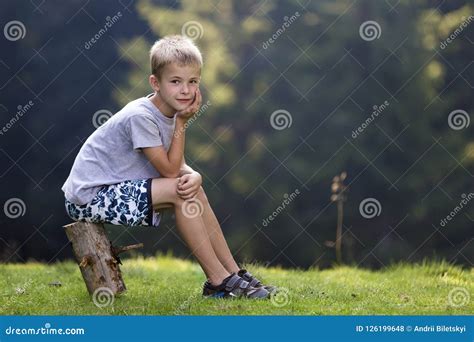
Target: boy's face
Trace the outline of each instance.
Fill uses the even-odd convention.
[[[179,65],[175,63],[170,64],[165,66],[160,79],[157,79],[156,83],[157,89],[162,100],[164,108],[159,108],[169,113],[163,113],[168,115],[184,109],[190,106],[193,101],[196,92],[199,86],[200,76],[200,67],[193,65]]]

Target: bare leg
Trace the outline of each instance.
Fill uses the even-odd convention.
[[[214,285],[220,284],[224,278],[228,277],[230,274],[221,263],[215,253],[202,219],[200,216],[186,215],[182,205],[186,205],[184,200],[181,199],[176,192],[178,180],[169,178],[158,178],[152,180],[152,201],[155,208],[162,207],[167,203],[172,203],[174,207],[177,227],[180,234],[198,261],[210,282]]]
[[[203,221],[216,256],[229,273],[237,273],[240,269],[233,257],[226,241],[219,223],[210,205],[206,195],[202,187],[201,188],[197,195],[197,199],[201,202],[203,207],[202,218]]]

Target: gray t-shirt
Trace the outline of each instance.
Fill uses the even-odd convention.
[[[132,180],[154,178],[160,177],[159,173],[148,160],[140,148],[159,146],[163,145],[165,149],[169,150],[175,125],[175,117],[171,118],[163,115],[151,101],[150,95],[130,102],[122,109],[96,130],[86,141],[77,155],[68,178],[62,188],[65,194],[66,199],[78,205],[82,205],[91,201],[102,186],[119,183],[126,180]]]

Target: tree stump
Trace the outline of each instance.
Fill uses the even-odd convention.
[[[69,224],[64,227],[69,240],[71,241],[75,256],[78,263],[89,294],[93,295],[96,290],[100,288],[107,288],[115,295],[119,294],[127,290],[124,282],[119,265],[121,262],[118,254],[128,250],[144,247],[142,244],[120,247],[114,247],[107,237],[103,225],[81,221]]]

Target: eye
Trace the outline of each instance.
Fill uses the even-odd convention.
[[[192,80],[191,83],[197,84],[199,82],[196,80]]]
[[[179,82],[179,80],[172,80],[171,83],[176,84],[180,83]]]

